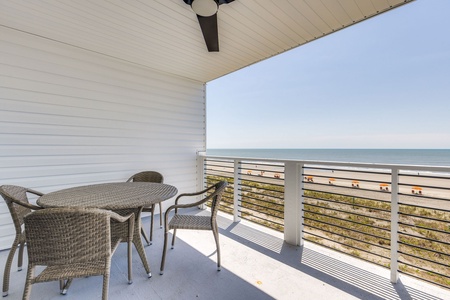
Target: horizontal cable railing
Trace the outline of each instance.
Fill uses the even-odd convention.
[[[227,181],[229,185],[221,203],[220,210],[233,214],[233,209],[234,205],[232,195],[236,188],[238,199],[236,215],[240,218],[245,219],[279,231],[283,231],[284,223],[284,197],[283,193],[284,189],[283,179],[284,175],[283,164],[272,164],[242,161],[237,168],[237,173],[239,180],[234,180],[234,162],[227,160],[210,159],[206,158],[204,164],[204,168],[206,184],[209,185],[221,180]]]
[[[298,244],[305,240],[336,250],[391,269],[391,281],[396,282],[398,273],[404,273],[450,289],[450,167],[392,165],[310,161],[301,161],[249,158],[236,158],[203,156],[205,185],[226,179],[230,184],[225,194],[222,210],[234,215],[235,220],[246,219],[285,233],[285,239]],[[292,207],[296,208],[294,214],[297,220],[292,220]]]
[[[365,170],[361,168],[339,168],[332,166],[304,165],[302,170],[303,188],[304,220],[303,225],[304,239],[360,258],[387,267],[390,263],[390,240],[391,218],[389,182],[391,174],[387,170],[379,169]]]
[[[400,188],[399,199],[399,272],[423,279],[450,288],[450,175],[424,173],[410,171],[399,173],[399,184]]]
[[[233,214],[234,200],[234,163],[232,160],[228,160],[206,159],[204,163],[204,184],[208,186],[212,185],[220,181],[227,181],[228,185],[226,188],[221,201],[219,209],[224,212],[231,214]]]

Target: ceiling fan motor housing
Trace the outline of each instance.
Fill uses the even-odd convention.
[[[219,6],[218,2],[215,0],[194,0],[196,1],[192,1],[191,6],[194,12],[198,15],[205,17],[209,17],[217,13]]]
[[[220,5],[229,3],[235,0],[183,0],[186,4],[190,5],[192,9],[196,14],[209,52],[218,52],[219,50],[218,32],[217,17],[217,13]]]

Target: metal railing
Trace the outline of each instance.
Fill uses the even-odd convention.
[[[361,169],[338,168],[330,166],[304,165],[303,170],[303,227],[304,239],[378,264],[387,267],[390,263],[390,248],[391,214],[388,178],[391,174],[382,169],[365,170]]]
[[[234,220],[246,219],[283,232],[288,243],[302,245],[305,240],[363,259],[391,269],[391,282],[398,281],[398,273],[404,273],[450,289],[450,191],[450,167],[342,163],[338,162],[300,161],[251,158],[212,157],[201,154],[200,158],[203,166],[203,175],[205,185],[221,180],[227,180],[230,184],[227,189],[221,209],[234,215]]]
[[[433,282],[443,286],[450,287],[450,188],[450,179],[448,175],[436,173],[409,173],[399,173],[399,186],[401,190],[399,194],[398,240],[399,272]]]
[[[241,161],[236,164],[233,160],[219,159],[205,159],[204,165],[205,181],[205,185],[210,185],[222,180],[228,181],[229,185],[226,190],[220,209],[231,214],[235,211],[235,220],[244,219],[249,220],[276,230],[283,231],[284,227],[284,166],[281,164],[270,164],[262,162],[251,162]]]

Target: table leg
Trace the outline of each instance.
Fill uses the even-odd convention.
[[[129,215],[131,213],[135,213],[135,223],[133,235],[133,243],[139,255],[149,278],[152,276],[151,271],[145,252],[142,242],[140,234],[141,228],[141,214],[143,207],[139,208],[115,210],[116,213],[123,216]],[[121,238],[122,242],[124,242],[128,239],[124,238],[128,235],[127,228],[124,224],[120,223],[113,223],[111,229],[111,233],[113,237],[117,237]]]
[[[147,273],[149,278],[152,276],[149,264],[148,263],[143,244],[142,245],[141,234],[141,219],[140,214],[141,216],[142,207],[137,215],[136,213],[136,218],[134,231],[133,242],[135,246],[136,250],[137,250],[142,262]]]

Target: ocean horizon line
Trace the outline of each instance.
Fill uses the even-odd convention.
[[[392,164],[422,165],[443,166],[450,166],[450,149],[423,149],[415,148],[411,149],[407,148],[402,149],[398,148],[364,148],[366,149],[358,148],[211,148],[206,150],[207,155],[260,158],[272,159],[289,159],[304,160],[367,163]]]

